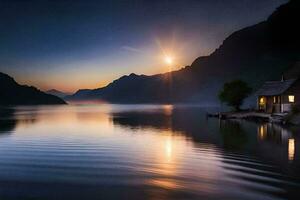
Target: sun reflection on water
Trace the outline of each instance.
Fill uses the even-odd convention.
[[[170,138],[168,138],[165,143],[165,147],[166,161],[171,161],[172,157],[172,142]]]

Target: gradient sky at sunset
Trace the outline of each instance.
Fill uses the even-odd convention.
[[[53,88],[66,91],[75,91],[80,88],[94,88],[102,86],[119,77],[133,72],[139,74],[151,74],[164,72],[191,64],[194,59],[201,55],[207,55],[220,45],[225,38],[234,31],[264,20],[281,4],[287,0],[151,0],[109,0],[105,1],[69,0],[0,0],[0,71],[9,74],[21,83],[33,85],[45,90]],[[164,61],[164,54],[170,56],[175,60],[171,68]]]

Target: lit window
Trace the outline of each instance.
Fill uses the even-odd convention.
[[[295,102],[295,98],[294,95],[289,95],[288,98],[290,103],[294,103]]]
[[[260,103],[263,104],[264,104],[264,98],[262,96],[260,99]]]

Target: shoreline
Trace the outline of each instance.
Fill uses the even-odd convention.
[[[283,124],[283,125],[287,124],[296,125],[300,125],[300,120],[295,120],[295,117],[296,119],[298,115],[294,115],[290,113],[266,113],[255,111],[240,111],[238,112],[227,112],[209,113],[208,112],[206,116],[209,118],[217,118],[225,120],[228,119],[242,119],[252,121],[263,121],[272,123]]]

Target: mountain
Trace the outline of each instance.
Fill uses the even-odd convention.
[[[284,74],[284,78],[287,79],[291,79],[300,78],[300,61],[298,62],[297,62],[290,67]]]
[[[0,72],[0,105],[39,105],[60,104],[66,104],[65,101],[55,96],[47,94],[41,91],[34,87],[27,86],[18,84],[14,79],[6,74]]]
[[[282,73],[288,70],[296,62],[300,60],[300,29],[297,28],[300,17],[300,1],[296,0],[292,0],[285,4],[279,7],[267,20],[260,23],[235,32],[225,39],[221,45],[210,55],[197,58],[192,64],[177,71],[149,76],[132,74],[124,76],[101,88],[90,90],[80,90],[73,95],[66,97],[67,100],[100,99],[115,103],[162,103],[193,102],[210,104],[211,103],[218,104],[217,94],[224,82],[235,79],[242,79],[248,82],[254,89],[259,87],[266,80],[280,79]]]
[[[60,98],[63,98],[69,95],[70,95],[70,93],[66,93],[55,89],[52,89],[47,91],[44,93],[50,94],[56,96]]]

